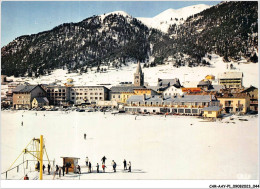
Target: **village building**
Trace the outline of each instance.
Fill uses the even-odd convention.
[[[183,93],[181,88],[178,88],[173,85],[167,88],[163,91],[163,96],[166,97],[167,96],[174,97],[179,95],[180,96],[184,94],[184,91]]]
[[[70,88],[65,86],[54,86],[50,85],[48,86],[47,87],[47,98],[49,99],[49,103],[50,105],[67,106],[70,104]]]
[[[119,103],[125,103],[126,99],[130,97],[131,95],[135,94],[134,91],[134,89],[141,89],[146,87],[142,86],[135,86],[131,85],[133,86],[114,86],[110,88],[109,98],[111,101],[115,101]]]
[[[16,109],[29,109],[33,106],[32,105],[31,103],[34,98],[39,97],[46,97],[46,91],[39,85],[20,85],[18,86],[12,90],[13,94],[13,108]]]
[[[250,110],[253,111],[259,112],[258,111],[258,88],[254,87],[255,86],[251,86],[241,91],[241,93],[246,93],[250,98]]]
[[[84,103],[96,104],[99,101],[104,101],[108,100],[109,96],[109,89],[103,86],[74,86],[70,88],[70,101],[77,105]]]
[[[144,112],[142,113],[148,112],[152,113],[161,112],[161,113],[168,112],[175,114],[195,115],[199,115],[202,113],[202,109],[205,107],[212,106],[217,106],[219,105],[219,101],[212,95],[185,95],[172,98],[173,97],[166,97],[162,98],[161,96],[157,95],[153,96],[139,95],[132,95],[127,101],[127,106],[125,107],[125,111],[130,112]]]
[[[238,112],[242,113],[246,113],[249,111],[250,105],[250,98],[247,94],[243,93],[226,93],[222,95],[220,95],[217,97],[220,102],[220,104],[225,112],[226,113],[234,113]]]
[[[204,107],[202,110],[202,115],[203,117],[212,118],[217,118],[221,116],[221,110],[222,110],[220,106],[210,106],[208,107]]]
[[[45,106],[49,106],[49,100],[45,97],[35,97],[32,102],[32,108],[41,108]]]
[[[203,89],[201,90],[207,91],[212,88],[211,81],[207,80],[205,81],[203,80],[198,83],[197,87]]]
[[[241,88],[243,85],[243,73],[241,72],[223,72],[225,73],[220,73],[218,76],[219,81],[219,85],[222,85],[226,87],[227,88]]]

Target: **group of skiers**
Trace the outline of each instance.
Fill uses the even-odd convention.
[[[86,157],[85,161],[86,163],[87,168],[88,166],[88,172],[91,173],[92,167],[92,165],[88,158],[89,157]],[[105,173],[105,169],[106,167],[105,162],[107,158],[104,155],[101,160],[102,164],[103,173]],[[113,159],[111,164],[113,168],[113,171],[116,172],[116,169],[117,165],[115,161]],[[127,163],[125,159],[124,160],[123,162],[124,166],[124,170],[127,170]],[[131,172],[131,163],[129,160],[128,167],[128,172]],[[99,173],[99,166],[98,162],[96,166],[97,170],[97,173]]]

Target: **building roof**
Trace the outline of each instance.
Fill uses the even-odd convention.
[[[241,93],[255,91],[253,90],[257,90],[259,89],[253,86],[251,86],[241,91]]]
[[[211,82],[209,80],[203,81],[203,80],[199,82],[197,86],[207,86],[211,85]]]
[[[245,98],[249,96],[245,93],[225,93],[222,95],[217,97],[220,98]]]
[[[30,92],[39,85],[20,85],[18,86],[12,90],[14,91],[12,92]]]
[[[221,109],[221,107],[217,106],[208,106],[210,107],[205,107],[201,110],[204,111],[220,111]]]
[[[212,85],[212,87],[207,90],[210,91],[216,91],[220,92],[220,90],[225,88],[225,86],[223,85]]]
[[[142,71],[141,66],[139,61],[137,67],[135,74],[142,74]]]
[[[174,102],[209,102],[212,100],[210,99],[215,100],[216,100],[214,96],[212,95],[213,96],[209,95],[182,95],[184,96],[174,98]]]
[[[114,86],[110,88],[111,93],[115,93],[126,92],[134,92],[134,89],[138,89],[145,88],[144,86]]]
[[[35,97],[35,99],[36,99],[38,103],[46,103],[47,102],[48,103],[49,102],[47,98],[45,97]]]
[[[167,86],[174,86],[178,88],[179,86],[180,88],[180,83],[178,78],[170,79],[162,79],[158,78],[158,81],[157,86],[164,86],[162,87]]]
[[[238,78],[242,78],[243,76],[243,72],[222,72],[224,73],[220,73],[218,76],[219,79],[229,79]]]

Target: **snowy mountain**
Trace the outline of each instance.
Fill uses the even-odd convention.
[[[209,62],[202,58],[209,54],[217,54],[224,58],[224,62],[244,60],[248,62],[258,62],[258,5],[256,1],[233,1],[219,4],[212,7],[205,5],[199,5],[182,8],[177,10],[169,9],[151,19],[144,19],[143,22],[122,11],[117,11],[98,16],[94,15],[77,23],[65,23],[56,27],[51,30],[30,35],[20,36],[7,45],[1,48],[1,68],[2,74],[18,77],[48,75],[53,71],[57,69],[63,69],[71,73],[84,73],[93,71],[93,66],[98,72],[102,72],[102,66],[109,68],[119,68],[128,63],[140,61],[145,63],[145,67],[150,68],[159,65],[165,64],[170,60],[175,67],[186,66],[192,67],[199,66],[209,66]],[[154,29],[157,25],[160,30]],[[168,31],[167,33],[159,30]],[[146,25],[142,23],[147,21]],[[146,27],[150,25],[154,27]]]
[[[200,4],[199,5],[195,5],[182,8],[178,9],[168,9],[163,12],[152,18],[144,18],[140,17],[136,18],[138,19],[148,26],[148,27],[158,29],[164,32],[168,32],[168,29],[170,25],[177,24],[175,25],[183,24],[184,22],[188,17],[203,11],[204,10],[210,8],[210,5]]]

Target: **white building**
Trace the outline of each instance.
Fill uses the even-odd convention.
[[[241,72],[223,72],[218,75],[219,85],[223,85],[224,86],[227,88],[241,88],[243,85],[243,73]]]
[[[173,96],[183,95],[182,89],[180,88],[176,88],[175,86],[172,86],[168,87],[165,91],[164,89],[163,94],[164,98],[166,96],[175,97]]]
[[[71,87],[70,94],[70,101],[74,102],[74,104],[90,103],[95,102],[101,101],[108,100],[109,93],[107,88],[103,86],[73,86],[75,87]]]

